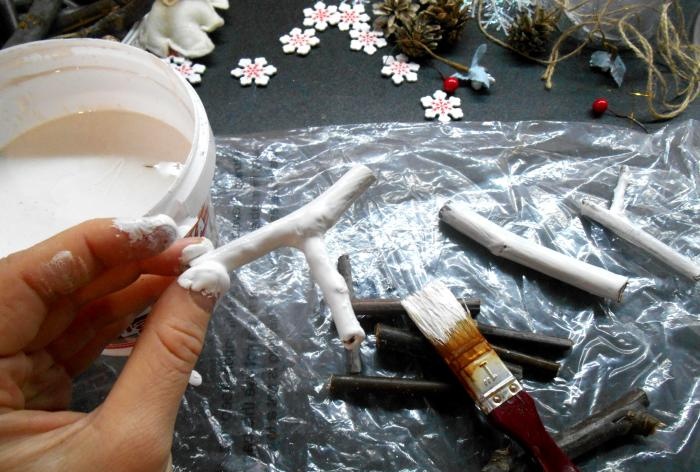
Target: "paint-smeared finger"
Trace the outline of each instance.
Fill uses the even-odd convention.
[[[150,257],[164,250],[176,239],[177,229],[172,219],[164,215],[134,220],[121,220],[101,219],[88,221],[65,231],[27,250],[16,253],[0,260],[0,284],[3,288],[0,306],[0,332],[13,332],[14,336],[0,338],[0,356],[16,352],[21,349],[34,339],[52,304],[58,299],[86,285],[100,273],[109,268],[131,261]]]
[[[174,281],[174,277],[143,275],[138,280],[127,287],[97,300],[86,306],[64,331],[61,335],[48,344],[47,349],[57,362],[63,362],[72,357],[102,332],[105,327],[136,315],[155,303],[168,286]],[[105,344],[118,336],[118,331],[113,337],[105,340]]]
[[[160,254],[146,259],[130,262],[110,269],[71,296],[76,306],[82,306],[87,303],[121,289],[132,283],[142,274],[147,274],[169,276],[178,276],[183,269],[183,262],[184,252],[188,253],[200,247],[211,247],[211,242],[205,238],[185,238],[177,241]]]
[[[210,247],[211,243],[203,238],[188,238],[177,241],[160,254],[146,259],[134,261],[109,269],[87,285],[70,296],[64,297],[55,302],[35,338],[26,349],[32,351],[45,347],[64,332],[76,317],[76,313],[85,305],[95,300],[120,290],[135,282],[143,274],[150,274],[168,276],[176,276],[181,272],[183,251],[190,252],[200,246]],[[134,301],[139,302],[143,297],[142,292],[136,291]],[[122,298],[117,297],[114,302],[119,302]]]
[[[85,285],[104,270],[136,260],[146,259],[161,252],[172,244],[177,239],[177,228],[173,220],[164,214],[132,220],[120,219],[97,219],[88,221],[71,228],[27,250],[9,256],[7,266],[3,267],[3,272],[9,271],[11,276],[20,277],[47,303],[58,297],[72,292]]]

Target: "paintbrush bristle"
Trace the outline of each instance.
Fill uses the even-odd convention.
[[[402,300],[402,305],[410,317],[422,333],[434,344],[446,344],[454,335],[464,323],[471,323],[476,331],[476,326],[467,310],[442,282],[435,281],[425,286],[422,290],[411,295]]]
[[[483,411],[491,406],[484,406],[488,395],[494,388],[499,389],[516,380],[495,353],[478,329],[466,308],[462,306],[446,286],[438,280],[427,285],[420,291],[403,300],[402,304],[408,314],[420,330],[433,345],[470,394],[479,404]]]

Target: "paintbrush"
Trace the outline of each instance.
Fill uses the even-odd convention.
[[[402,301],[404,308],[419,329],[433,345],[481,410],[494,424],[519,443],[533,455],[545,472],[577,472],[576,467],[545,430],[532,398],[522,387],[479,331],[475,322],[446,286],[436,280]]]

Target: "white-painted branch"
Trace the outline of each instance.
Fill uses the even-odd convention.
[[[346,348],[351,349],[364,339],[364,332],[355,318],[346,284],[330,262],[323,241],[323,235],[364,191],[377,179],[366,166],[355,166],[318,197],[303,207],[286,216],[264,226],[255,231],[222,246],[197,258],[190,263],[192,269],[207,261],[215,261],[222,264],[230,272],[280,247],[294,247],[304,252],[310,267],[312,276],[319,285],[330,308],[338,333]]]
[[[593,294],[620,302],[628,282],[627,278],[565,255],[516,235],[491,222],[487,219],[465,208],[455,209],[451,203],[446,203],[440,211],[440,218],[446,223],[488,249],[493,254],[510,260],[545,274]]]
[[[613,193],[613,197],[610,208],[613,213],[623,213],[625,208],[625,192],[628,185],[630,172],[627,165],[621,166],[619,178]]]
[[[326,302],[329,306],[339,336],[348,349],[354,349],[364,338],[365,334],[354,314],[347,285],[344,279],[338,272],[328,256],[322,237],[316,236],[305,239],[301,249],[305,255],[312,277],[320,287]]]
[[[614,192],[613,202],[609,210],[584,197],[579,205],[582,214],[612,231],[622,238],[647,252],[678,272],[691,279],[696,281],[700,280],[700,266],[696,263],[654,237],[629,220],[624,214],[624,204],[619,203],[624,199],[624,193],[629,173],[627,166],[622,166],[620,178]]]

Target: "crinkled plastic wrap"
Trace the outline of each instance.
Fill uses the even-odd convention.
[[[375,171],[379,179],[338,222],[325,238],[331,257],[350,254],[357,297],[403,297],[437,276],[457,294],[482,298],[481,319],[493,324],[572,338],[576,346],[562,361],[561,375],[551,382],[525,381],[549,430],[558,431],[581,420],[634,386],[645,389],[651,400],[650,411],[668,425],[650,437],[616,443],[578,460],[582,471],[619,470],[631,471],[700,470],[698,449],[700,306],[700,289],[694,284],[596,224],[579,217],[575,201],[589,195],[609,204],[621,164],[631,166],[631,181],[627,191],[628,218],[695,261],[700,260],[700,124],[693,120],[671,124],[653,135],[595,124],[538,122],[433,124],[380,124],[318,128],[273,134],[219,139],[217,171],[212,192],[222,244],[293,211],[321,193],[354,164],[363,163]],[[176,471],[348,471],[478,471],[504,437],[488,425],[468,397],[449,400],[370,395],[349,402],[330,398],[327,385],[330,375],[345,372],[344,352],[301,253],[283,248],[244,267],[232,276],[232,288],[216,308],[198,367],[205,381],[201,387],[188,387],[176,427],[173,454]],[[464,204],[515,233],[572,256],[631,278],[623,303],[616,305],[497,257],[438,222],[438,209],[449,199]],[[429,378],[432,374],[410,359],[377,354],[371,332],[362,348],[365,375]],[[103,359],[77,382],[75,405],[91,409],[103,399],[118,370],[118,361]]]

